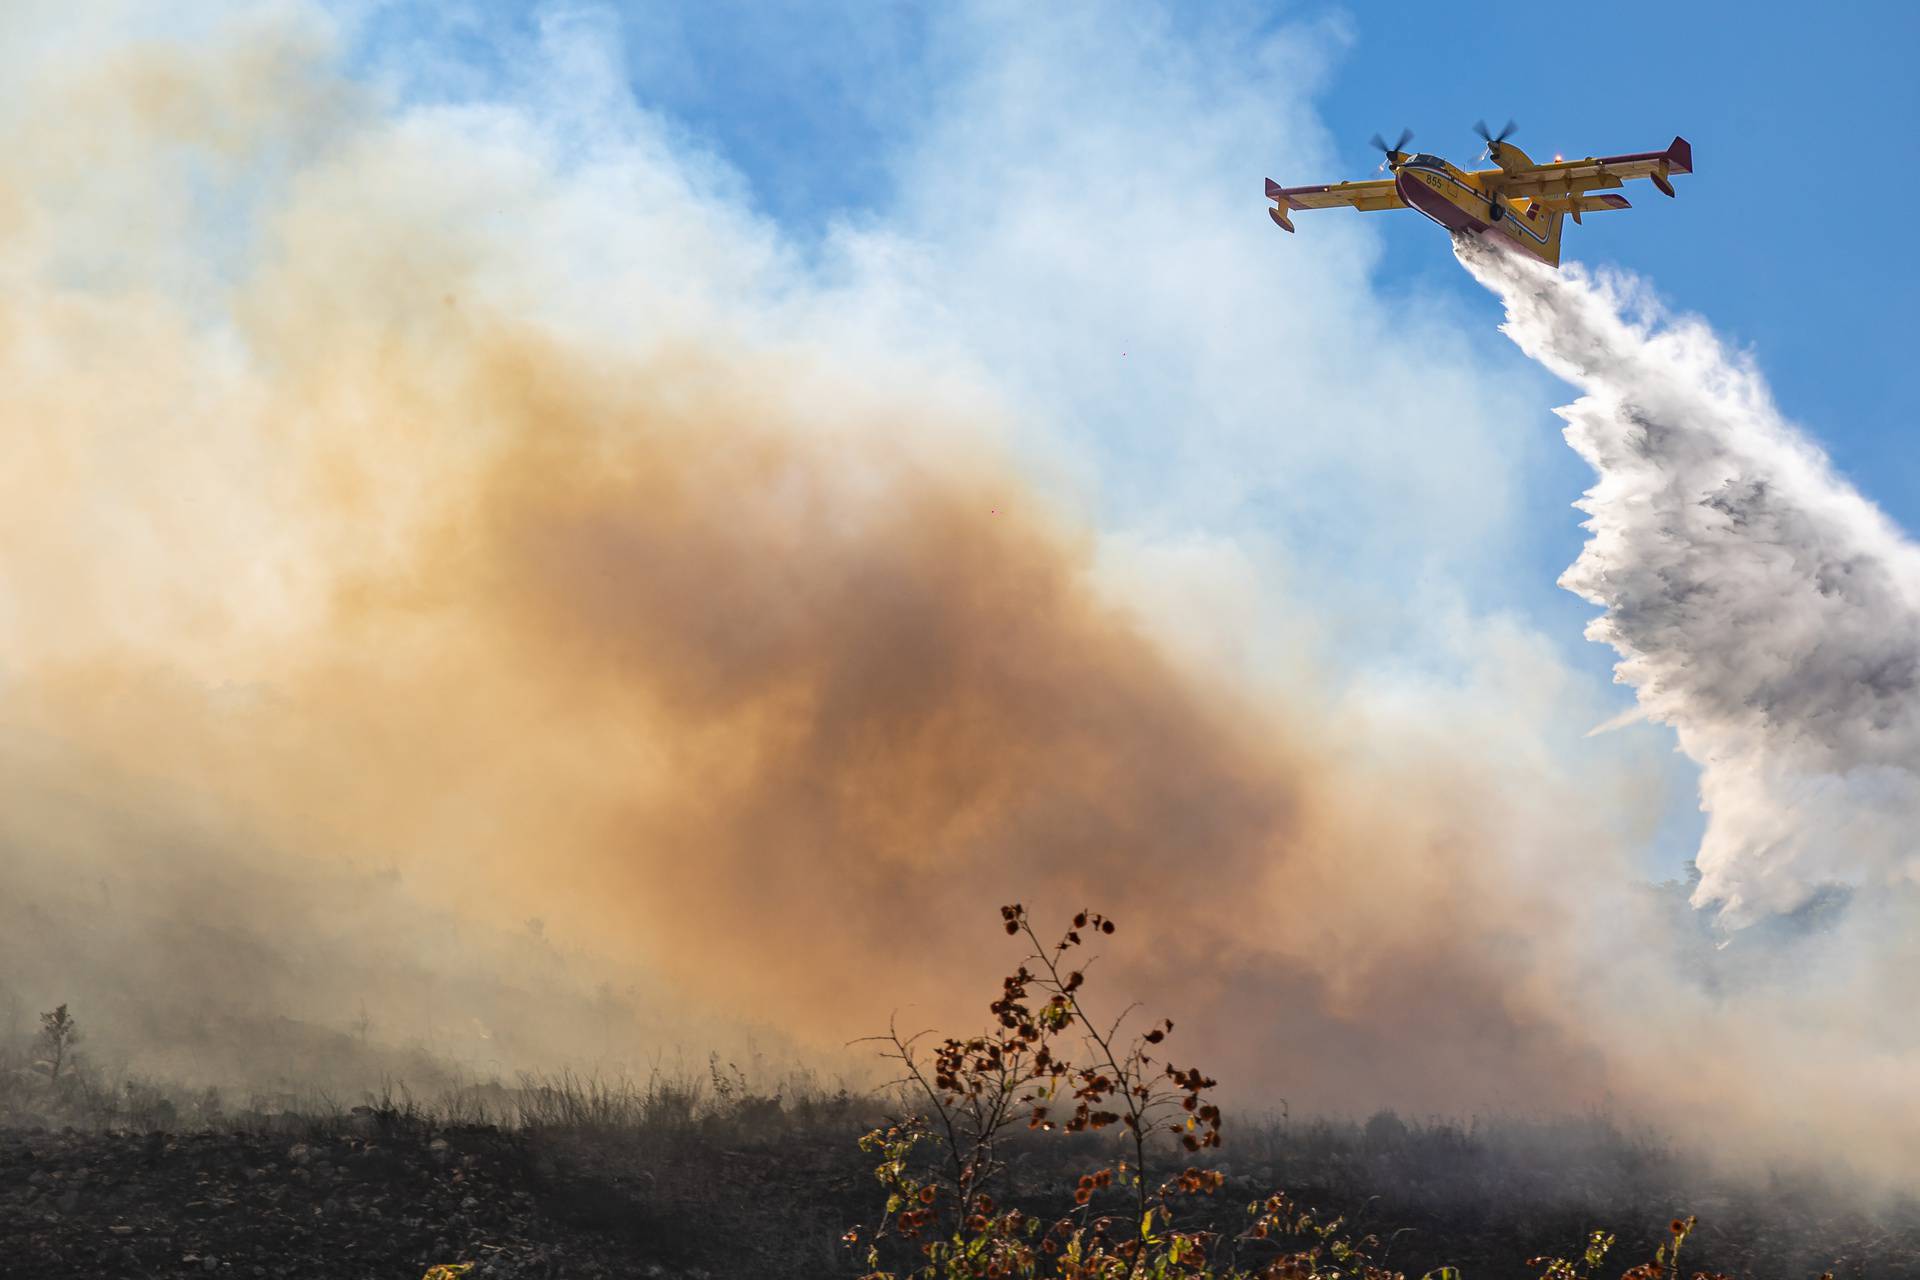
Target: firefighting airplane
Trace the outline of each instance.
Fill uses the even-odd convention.
[[[1579,224],[1584,213],[1630,208],[1628,199],[1616,194],[1589,194],[1622,186],[1626,179],[1648,177],[1665,196],[1675,196],[1670,175],[1692,173],[1691,145],[1677,136],[1665,151],[1539,164],[1507,140],[1516,128],[1511,120],[1497,136],[1490,133],[1483,121],[1475,125],[1496,168],[1466,172],[1433,155],[1403,151],[1413,134],[1405,130],[1391,147],[1376,134],[1371,143],[1386,154],[1385,168],[1394,175],[1387,179],[1287,188],[1266,180],[1266,197],[1275,202],[1268,214],[1282,230],[1295,231],[1287,211],[1348,205],[1363,211],[1412,207],[1454,233],[1499,228],[1513,244],[1557,268],[1560,262],[1562,221],[1566,214]]]

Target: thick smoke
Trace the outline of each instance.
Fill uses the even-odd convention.
[[[847,299],[807,281],[772,229],[743,215],[647,121],[599,104],[588,65],[555,115],[491,105],[397,111],[330,73],[327,28],[280,20],[181,45],[133,44],[37,68],[38,111],[18,119],[0,366],[7,383],[4,590],[15,885],[26,908],[70,923],[41,928],[24,1002],[51,1005],[61,980],[170,986],[218,1007],[243,993],[249,1008],[326,1006],[296,990],[307,974],[347,1022],[377,954],[403,989],[428,981],[450,1002],[479,999],[447,971],[515,966],[524,950],[480,945],[526,920],[725,1010],[832,1044],[903,1018],[970,1018],[1005,960],[994,908],[1020,898],[1044,914],[1097,904],[1128,925],[1118,987],[1204,1012],[1256,1084],[1327,1105],[1572,1104],[1605,1087],[1598,1053],[1559,1011],[1544,956],[1516,981],[1510,959],[1563,913],[1546,894],[1542,850],[1577,881],[1627,845],[1510,711],[1563,697],[1553,663],[1523,637],[1502,638],[1483,685],[1459,694],[1317,692],[1304,670],[1266,691],[1233,685],[1174,655],[1124,594],[1138,577],[1000,441],[1015,423],[988,378],[866,340]],[[472,936],[463,950],[426,914],[417,959],[394,936],[395,909],[307,886],[342,857],[395,872]],[[172,226],[86,259],[131,201]],[[46,119],[102,142],[84,182]],[[60,960],[104,934],[121,965]]]
[[[1920,866],[1920,550],[1832,470],[1823,453],[1780,417],[1757,371],[1725,350],[1702,322],[1628,318],[1629,288],[1571,268],[1561,275],[1471,243],[1461,257],[1507,304],[1509,333],[1523,350],[1581,389],[1582,398],[1563,410],[1567,440],[1600,474],[1580,503],[1593,537],[1560,583],[1605,610],[1587,633],[1619,651],[1618,679],[1634,687],[1645,715],[1675,728],[1684,751],[1701,766],[1701,798],[1709,820],[1698,858],[1697,906],[1720,905],[1720,919],[1733,926],[1799,907],[1824,883],[1877,884],[1913,880]]]
[[[1724,996],[1675,980],[1688,937],[1631,882],[1637,849],[1658,817],[1658,770],[1617,740],[1578,741],[1597,706],[1539,638],[1508,622],[1461,623],[1475,658],[1447,679],[1315,662],[1314,625],[1344,602],[1284,598],[1245,562],[1109,536],[1016,446],[1037,428],[909,278],[828,280],[586,57],[546,69],[559,101],[400,107],[339,73],[331,27],[287,9],[177,45],[25,31],[0,131],[10,162],[0,184],[0,644],[6,768],[0,775],[0,971],[25,1017],[64,998],[121,1030],[135,1064],[209,1057],[232,1010],[350,1027],[363,998],[375,1024],[428,1026],[433,1047],[482,1070],[624,1051],[581,1007],[647,1004],[662,1038],[756,1017],[813,1043],[974,1014],[1007,957],[994,908],[1019,898],[1044,917],[1093,904],[1122,921],[1098,981],[1182,1017],[1190,1051],[1251,1097],[1308,1106],[1446,1111],[1618,1104],[1660,1122],[1779,1150],[1783,1088],[1830,1142],[1894,1172],[1912,1167],[1911,1072],[1874,993],[1838,1009],[1796,988]],[[1304,618],[1284,659],[1212,661],[1210,614],[1239,622],[1253,595]],[[707,1017],[668,1026],[667,987]],[[1842,978],[1862,967],[1850,951],[1815,957]]]

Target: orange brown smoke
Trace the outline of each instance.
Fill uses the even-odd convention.
[[[1095,902],[1127,923],[1121,979],[1160,1001],[1201,1001],[1270,1079],[1334,1054],[1328,1099],[1442,1104],[1492,1074],[1543,1103],[1591,1090],[1592,1065],[1516,992],[1489,942],[1522,945],[1481,903],[1504,902],[1489,800],[1504,782],[1319,705],[1256,706],[1172,657],[1093,582],[1094,534],[1043,500],[999,444],[990,397],[914,394],[911,358],[847,355],[697,305],[644,248],[612,327],[586,325],[524,240],[556,217],[538,157],[498,157],[467,135],[381,121],[341,88],[330,134],[289,143],[290,111],[247,78],[298,53],[261,54],[254,32],[242,57],[139,49],[47,92],[146,136],[121,140],[119,184],[163,186],[205,146],[297,152],[298,172],[258,199],[242,269],[217,280],[174,246],[137,247],[108,277],[76,284],[54,271],[63,227],[101,213],[53,182],[26,192],[32,231],[15,247],[1,354],[10,383],[8,507],[42,534],[7,546],[13,626],[30,660],[12,698],[15,727],[55,737],[91,762],[212,812],[273,859],[350,856],[400,865],[460,912],[509,926],[533,913],[732,1010],[839,1040],[877,1027],[895,1007],[935,1020],[971,1010],[999,967],[994,908],[1019,898],[1044,911]],[[719,257],[734,250],[685,195],[638,213],[631,236],[665,225]],[[1435,1023],[1422,1070],[1407,1073],[1395,1036]],[[157,115],[127,108],[157,84],[197,85]]]
[[[531,916],[632,970],[660,975],[726,1014],[770,1020],[819,1042],[972,1014],[1005,964],[995,908],[1020,899],[1042,919],[1091,904],[1121,922],[1098,984],[1184,1018],[1217,1074],[1303,1105],[1519,1108],[1656,1097],[1686,1028],[1662,1013],[1642,1044],[1616,1038],[1664,957],[1662,940],[1620,904],[1636,773],[1568,778],[1504,709],[1477,695],[1399,703],[1348,696],[1299,671],[1257,695],[1178,656],[1095,569],[1101,538],[1029,477],[1004,437],[1023,428],[975,374],[873,346],[830,290],[811,289],[768,231],[702,192],[644,133],[577,161],[517,114],[387,111],[327,77],[324,37],[272,24],[190,52],[150,47],[44,69],[39,112],[94,145],[94,178],[77,180],[70,137],[15,124],[0,298],[0,434],[0,624],[13,769],[6,796],[34,833],[7,844],[15,884],[50,883],[40,851],[85,844],[153,886],[179,853],[143,836],[150,808],[188,816],[239,872],[202,880],[190,906],[204,938],[272,896],[289,933],[274,992],[319,979],[344,953],[330,916],[302,919],[301,868],[344,859],[396,867],[458,920],[510,927]],[[173,225],[86,255],[133,207]],[[189,170],[224,194],[209,211],[180,192]],[[166,957],[149,956],[123,981],[166,982]],[[458,939],[419,938],[444,973]],[[136,110],[161,85],[168,111]]]

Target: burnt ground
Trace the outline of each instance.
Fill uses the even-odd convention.
[[[473,1278],[707,1276],[742,1274],[847,1274],[833,1254],[841,1228],[803,1206],[848,1196],[844,1176],[775,1155],[716,1152],[698,1183],[663,1187],[660,1174],[565,1138],[535,1140],[489,1127],[418,1129],[367,1134],[87,1134],[70,1131],[0,1133],[0,1275],[8,1278],[210,1276],[420,1277],[435,1263],[474,1262]],[[745,1216],[762,1230],[785,1226],[782,1238],[744,1239],[729,1229]],[[777,1250],[785,1263],[763,1271],[762,1255]],[[813,1268],[794,1271],[794,1260],[808,1255]]]
[[[853,1143],[858,1127],[770,1128],[762,1135],[685,1128],[669,1134],[601,1131],[509,1132],[493,1127],[334,1121],[265,1132],[112,1133],[39,1130],[0,1131],[0,1277],[302,1276],[417,1280],[435,1263],[475,1262],[471,1277],[648,1277],[654,1280],[853,1276],[860,1270],[838,1241],[842,1230],[876,1210],[872,1171]],[[1246,1150],[1211,1212],[1229,1227],[1247,1202],[1279,1184],[1390,1242],[1385,1262],[1411,1275],[1455,1263],[1471,1278],[1529,1276],[1526,1260],[1542,1253],[1574,1254],[1589,1228],[1619,1233],[1605,1276],[1648,1257],[1673,1213],[1691,1210],[1702,1219],[1685,1267],[1745,1276],[1920,1277],[1920,1208],[1907,1200],[1865,1208],[1827,1190],[1781,1183],[1735,1190],[1695,1185],[1681,1204],[1676,1169],[1636,1165],[1625,1172],[1557,1156],[1535,1165],[1497,1147],[1430,1143],[1418,1132],[1381,1144]],[[1009,1199],[1044,1215],[1063,1208],[1090,1153],[1058,1146],[1016,1154]]]

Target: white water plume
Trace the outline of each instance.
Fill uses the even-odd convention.
[[[1676,729],[1682,749],[1701,767],[1701,804],[1709,819],[1698,856],[1697,906],[1719,905],[1722,923],[1733,928],[1804,904],[1824,884],[1883,885],[1920,876],[1920,550],[1834,470],[1823,452],[1780,415],[1759,372],[1696,319],[1666,317],[1638,283],[1569,268],[1560,273],[1479,242],[1462,241],[1460,259],[1507,307],[1505,331],[1527,353],[1584,393],[1562,410],[1566,439],[1599,473],[1579,504],[1592,538],[1559,583],[1605,610],[1586,633],[1618,650],[1617,679],[1634,687],[1646,716]]]

